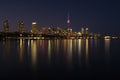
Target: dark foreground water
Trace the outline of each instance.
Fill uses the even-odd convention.
[[[71,79],[75,80],[77,79],[81,80],[86,79],[91,80],[89,79],[99,80],[103,80],[114,79],[112,80],[119,78],[120,70],[120,40],[111,40],[105,39],[107,40],[101,39],[103,40],[95,39],[87,39],[69,40],[65,39],[61,40],[25,40],[21,39],[19,40],[10,40],[0,41],[0,78],[3,79],[17,79],[15,80],[22,79],[20,80],[25,79],[27,80],[32,79],[34,80],[39,79],[39,80],[44,79],[42,80],[49,79],[57,79],[55,80],[61,79],[59,80],[68,79],[66,80]]]

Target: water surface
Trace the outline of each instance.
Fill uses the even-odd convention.
[[[8,40],[0,41],[0,77],[10,79],[10,78],[17,79],[34,79],[32,80],[39,79],[63,79],[67,78],[68,79],[109,79],[114,79],[119,77],[120,67],[120,40],[114,39],[79,39],[71,40],[67,39],[55,40],[27,40],[22,39],[18,40]]]

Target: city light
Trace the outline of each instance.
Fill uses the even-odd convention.
[[[106,39],[110,39],[112,37],[108,36],[103,37]]]
[[[33,25],[38,23],[36,23],[36,22],[32,22]]]
[[[62,38],[63,39],[98,39],[102,38],[107,39],[113,38],[111,39],[118,39],[118,37],[114,36],[115,37],[107,36],[103,36],[100,34],[94,33],[93,35],[93,32],[90,32],[88,26],[84,26],[80,28],[78,32],[74,31],[73,30],[70,25],[70,17],[68,14],[67,24],[69,24],[65,27],[60,27],[56,26],[52,27],[51,26],[39,27],[40,26],[36,23],[38,22],[32,22],[31,28],[30,31],[26,31],[24,26],[24,22],[22,21],[18,21],[18,30],[17,30],[14,32],[10,32],[9,29],[10,31],[9,21],[7,20],[6,19],[3,23],[4,31],[2,32],[0,32],[1,33],[0,35],[3,39],[6,38],[17,38],[17,39],[26,37],[27,40],[27,38],[30,39],[52,39],[50,38],[58,39]]]

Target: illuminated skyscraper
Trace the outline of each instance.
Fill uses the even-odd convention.
[[[37,34],[38,33],[37,24],[36,22],[32,22],[32,30],[31,31],[33,34]]]
[[[86,35],[88,35],[88,28],[84,29],[86,30]]]
[[[22,33],[24,32],[24,25],[23,21],[18,21],[18,24],[19,32]]]
[[[81,28],[81,34],[84,35],[85,33],[85,32],[84,28]]]
[[[8,20],[6,20],[3,22],[4,32],[8,33],[6,32],[9,32],[9,24]]]

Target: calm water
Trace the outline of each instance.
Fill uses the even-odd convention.
[[[107,40],[109,39],[103,40],[86,39],[70,40],[65,39],[61,40],[25,40],[19,39],[21,40],[12,40],[0,41],[0,78],[11,79],[9,78],[16,79],[34,79],[32,80],[39,79],[57,79],[55,80],[61,79],[61,80],[66,78],[69,79],[95,79],[99,80],[104,79],[111,79],[117,78],[119,77],[120,69],[120,40]]]

